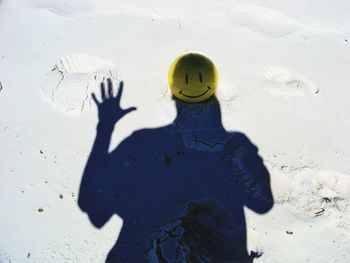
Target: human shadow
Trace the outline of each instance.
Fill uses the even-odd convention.
[[[246,246],[246,225],[243,207],[245,206],[260,214],[268,212],[273,205],[273,197],[270,189],[269,174],[258,154],[258,149],[243,133],[226,131],[222,125],[220,106],[215,97],[200,103],[185,103],[175,99],[177,111],[176,119],[167,126],[150,129],[142,129],[134,132],[109,153],[108,150],[115,123],[126,114],[137,109],[133,107],[125,110],[119,107],[123,87],[121,82],[117,96],[113,95],[112,83],[108,79],[108,87],[101,83],[101,103],[92,95],[98,106],[99,118],[96,137],[84,171],[81,183],[78,203],[81,210],[87,213],[92,224],[97,228],[103,227],[113,214],[118,214],[123,220],[123,226],[116,243],[107,256],[106,262],[190,262],[241,263],[252,262],[255,254],[248,254]]]

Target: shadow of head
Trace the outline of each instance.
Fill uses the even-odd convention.
[[[202,102],[194,103],[189,103],[181,101],[173,97],[174,98],[177,111],[177,115],[176,119],[178,124],[183,126],[188,129],[199,129],[203,128],[212,129],[223,129],[221,121],[221,112],[220,105],[216,97],[212,96],[207,100]]]

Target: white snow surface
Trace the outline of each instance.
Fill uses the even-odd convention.
[[[123,79],[125,87],[121,106],[136,106],[137,110],[122,119],[115,128],[111,149],[135,130],[163,126],[171,122],[177,113],[167,85],[167,73],[172,60],[185,52],[198,52],[206,55],[213,60],[219,70],[219,84],[217,94],[222,110],[223,123],[227,130],[244,132],[257,146],[270,173],[275,205],[267,214],[258,215],[246,209],[249,250],[260,251],[264,255],[254,261],[263,263],[350,262],[350,73],[350,2],[346,0],[281,1],[277,0],[208,1],[130,0],[126,1],[98,0],[63,1],[59,0],[0,0],[0,238],[0,262],[102,262],[115,241],[123,220],[115,215],[101,230],[96,230],[76,204],[82,172],[94,139],[97,120],[97,109],[91,100],[90,93],[98,90],[98,82],[109,76],[117,83]]]

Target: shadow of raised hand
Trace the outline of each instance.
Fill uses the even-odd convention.
[[[124,116],[128,113],[132,111],[136,110],[136,107],[130,107],[126,109],[122,109],[120,106],[120,101],[123,90],[123,81],[120,82],[118,91],[116,96],[114,96],[113,86],[112,82],[109,77],[107,80],[107,91],[104,82],[101,82],[100,86],[101,98],[101,102],[99,101],[94,93],[92,93],[92,97],[98,108],[99,123],[105,126],[113,126]]]

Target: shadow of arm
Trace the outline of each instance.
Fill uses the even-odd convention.
[[[268,212],[273,206],[274,202],[270,186],[270,175],[263,162],[263,159],[258,154],[258,149],[243,133],[236,133],[230,141],[225,146],[224,155],[226,166],[232,171],[235,182],[239,184],[241,189],[241,197],[244,205],[255,212],[261,214]]]
[[[110,207],[104,203],[107,201],[105,195],[104,188],[108,177],[111,172],[108,150],[113,130],[113,126],[109,125],[103,125],[99,124],[97,128],[97,132],[93,146],[84,170],[79,193],[78,204],[81,210],[87,213],[91,222],[95,227],[100,228],[108,221],[113,214]]]
[[[264,166],[262,158],[258,155],[256,150],[255,155],[249,156],[250,160],[250,164],[249,171],[251,173],[252,181],[250,186],[248,189],[248,193],[244,195],[243,201],[245,205],[250,209],[257,213],[262,214],[268,212],[273,206],[274,201],[271,190],[270,183],[269,173],[265,166]]]
[[[113,198],[114,184],[113,174],[114,170],[112,159],[118,162],[118,154],[109,154],[108,150],[115,124],[124,116],[130,112],[135,111],[136,107],[131,107],[123,110],[120,106],[120,101],[123,90],[123,81],[120,82],[117,95],[114,95],[113,88],[113,84],[111,79],[107,79],[107,88],[102,81],[100,85],[101,101],[99,101],[93,92],[92,97],[98,108],[99,123],[97,127],[97,134],[94,142],[93,147],[84,170],[83,176],[80,188],[78,204],[82,211],[86,212],[94,226],[100,228],[106,223],[113,214],[115,210],[115,204],[116,200]]]

